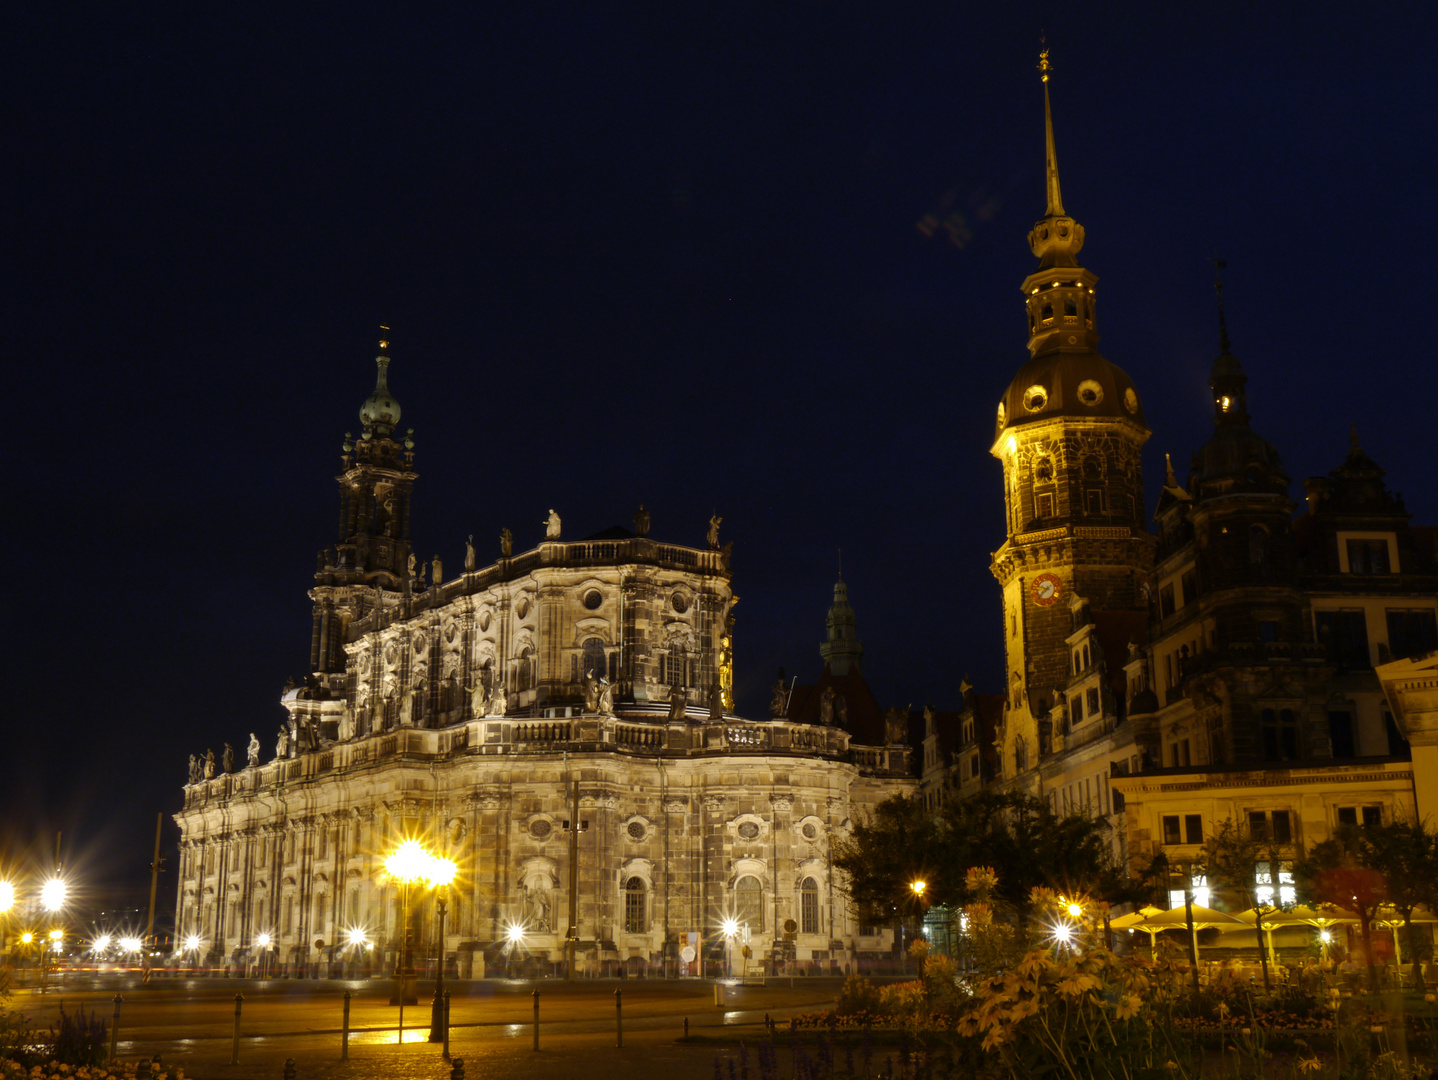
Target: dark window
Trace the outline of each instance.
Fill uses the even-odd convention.
[[[1191,814],[1184,817],[1185,839],[1188,844],[1203,844],[1201,815]]]
[[[664,657],[664,678],[665,684],[671,687],[688,687],[685,678],[685,656],[674,648]]]
[[[1362,809],[1362,821],[1364,826],[1380,827],[1382,823],[1381,807],[1377,806],[1364,806]]]
[[[1180,819],[1178,815],[1169,815],[1162,818],[1163,831],[1163,842],[1167,845],[1181,844]]]
[[[1280,712],[1270,709],[1265,709],[1261,711],[1260,724],[1263,759],[1270,761],[1297,760],[1298,756],[1298,736],[1296,719],[1292,711],[1285,709]]]
[[[1166,584],[1160,590],[1160,611],[1161,617],[1166,617],[1172,615],[1176,609],[1174,586],[1171,584]]]
[[[1358,807],[1339,807],[1337,810],[1337,820],[1339,825],[1357,825],[1358,817],[1357,818]]]
[[[1197,599],[1198,593],[1195,570],[1187,570],[1181,576],[1182,603],[1186,605]]]
[[[1389,573],[1389,560],[1388,543],[1386,539],[1348,539],[1346,542],[1350,573],[1368,575]]]
[[[800,887],[800,894],[801,932],[808,934],[816,934],[820,932],[819,906],[819,887],[813,878],[805,878]]]
[[[625,932],[630,933],[644,933],[646,929],[646,903],[645,886],[643,880],[637,877],[631,877],[625,885]]]
[[[1292,844],[1293,837],[1292,826],[1289,812],[1285,810],[1272,811],[1272,828],[1271,833],[1273,841],[1280,844]]]
[[[1101,469],[1099,460],[1095,457],[1090,456],[1083,458],[1082,467],[1082,472],[1084,477],[1088,479],[1098,479],[1101,475]]]
[[[1410,746],[1399,730],[1391,713],[1385,710],[1383,715],[1389,755],[1405,755],[1411,752]]]
[[[1272,643],[1277,641],[1278,635],[1278,623],[1273,620],[1261,620],[1259,623],[1259,633],[1260,641],[1266,643]]]
[[[1051,481],[1054,476],[1054,468],[1051,458],[1044,457],[1039,460],[1035,468],[1035,476],[1040,481]]]
[[[1041,317],[1046,321],[1053,319],[1053,308],[1052,303],[1048,302],[1043,304],[1041,311]]]
[[[1126,495],[1125,498],[1126,502],[1127,514],[1130,519],[1136,519],[1134,495]]]
[[[1341,610],[1337,611],[1320,611],[1316,613],[1319,642],[1324,644],[1332,661],[1341,668],[1356,670],[1371,667],[1365,613],[1361,610]]]
[[[1266,812],[1249,812],[1249,833],[1253,840],[1262,841],[1269,839],[1268,822]]]
[[[1412,658],[1438,649],[1438,622],[1432,609],[1402,610],[1389,609],[1386,614],[1390,649],[1395,659]]]
[[[1074,697],[1072,703],[1073,713],[1072,720],[1076,724],[1082,721],[1085,717],[1083,696],[1080,694]]]
[[[579,674],[581,678],[585,678],[591,673],[597,678],[603,678],[607,673],[607,663],[604,646],[602,640],[598,638],[589,638],[583,643]]]
[[[1252,525],[1249,531],[1249,552],[1250,562],[1257,567],[1265,564],[1268,558],[1269,540],[1269,533],[1262,525]]]
[[[1345,711],[1329,710],[1328,715],[1329,732],[1332,748],[1332,753],[1335,758],[1352,758],[1356,756],[1353,719],[1351,712]]]
[[[1101,711],[1100,707],[1099,690],[1096,688],[1090,688],[1087,692],[1087,711],[1089,715],[1098,715]]]
[[[1103,513],[1103,503],[1102,492],[1098,490],[1088,490],[1086,493],[1086,499],[1087,513],[1095,515],[1099,515]]]
[[[752,932],[763,932],[763,922],[762,887],[758,879],[752,876],[744,876],[735,884],[735,919],[741,926],[747,923]]]
[[[1064,312],[1066,316],[1077,316],[1077,305],[1075,299],[1069,298],[1064,300]]]
[[[1125,802],[1124,797],[1120,791],[1113,789],[1111,791],[1112,809],[1114,813],[1122,813],[1125,809]]]
[[[1045,493],[1037,496],[1037,505],[1036,514],[1040,519],[1052,517],[1054,512],[1053,507],[1053,493]]]

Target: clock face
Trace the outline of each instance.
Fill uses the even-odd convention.
[[[1058,600],[1062,593],[1062,584],[1060,579],[1052,573],[1044,573],[1035,578],[1031,587],[1031,593],[1035,603],[1041,606],[1050,606]]]

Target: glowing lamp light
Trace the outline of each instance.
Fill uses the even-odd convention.
[[[34,933],[26,931],[21,936],[21,943],[28,945],[34,941]]]
[[[57,944],[64,938],[64,931],[59,929],[54,929],[49,932],[49,937],[52,942]]]
[[[109,948],[111,941],[111,937],[106,934],[100,936],[95,940],[94,945],[95,951],[103,951]]]
[[[385,869],[390,876],[401,882],[410,882],[422,879],[431,857],[417,841],[410,840],[402,843],[395,852],[385,860]]]
[[[432,857],[426,875],[429,885],[439,887],[446,887],[450,885],[457,873],[457,864],[452,860],[441,857]]]
[[[924,895],[927,885],[925,881],[921,880],[917,880],[910,883],[910,889],[916,896],[921,897]]]
[[[270,945],[272,940],[270,935],[266,933],[260,933],[256,939],[256,944],[261,948],[268,948]]]
[[[14,885],[7,881],[0,881],[0,913],[6,912],[12,908],[14,904],[15,892]]]
[[[65,882],[58,878],[52,878],[45,883],[42,889],[41,900],[45,909],[52,912],[57,911],[62,907],[66,899],[67,889]]]
[[[1075,902],[1072,902],[1067,905],[1067,911],[1070,916],[1076,918],[1080,917],[1082,914],[1082,909],[1081,905]]]
[[[351,946],[364,946],[367,942],[365,932],[361,929],[351,929],[348,934],[348,941]]]
[[[1060,923],[1053,929],[1053,936],[1059,943],[1068,944],[1072,938],[1072,929],[1067,923]]]
[[[1332,937],[1331,933],[1326,929],[1321,930],[1319,935],[1322,942],[1326,944],[1331,942]]]
[[[120,945],[123,950],[130,953],[139,952],[142,947],[142,943],[139,938],[131,937],[125,937],[120,940]]]
[[[516,924],[510,926],[507,931],[507,939],[512,944],[518,944],[523,940],[524,934],[524,928],[520,925]]]
[[[732,918],[725,918],[722,923],[722,931],[726,937],[733,937],[738,931],[738,921]]]
[[[1220,406],[1223,411],[1228,411],[1231,405],[1231,399],[1227,396],[1222,396],[1220,399]]]
[[[188,951],[194,951],[199,949],[200,945],[200,939],[198,935],[191,935],[186,938],[185,946]]]
[[[1010,454],[1014,454],[1016,452],[1017,444],[1014,436],[1010,435],[1007,440],[1006,445],[1007,449]]]

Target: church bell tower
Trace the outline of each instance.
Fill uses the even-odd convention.
[[[1140,450],[1150,435],[1137,391],[1128,375],[1098,353],[1095,314],[1097,278],[1076,259],[1085,241],[1084,227],[1065,211],[1060,188],[1048,84],[1052,69],[1045,49],[1039,63],[1044,92],[1046,213],[1027,236],[1039,267],[1022,282],[1030,356],[999,401],[992,453],[1003,465],[1007,539],[993,556],[992,571],[1003,589],[1007,665],[1005,720],[1001,739],[1002,775],[1009,778],[1036,766],[1046,747],[1046,710],[1070,676],[1067,638],[1073,631],[1070,601],[1080,595],[1091,610],[1147,610],[1143,587],[1153,564],[1154,538],[1145,530]]]

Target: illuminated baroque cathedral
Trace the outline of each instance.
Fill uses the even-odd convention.
[[[388,342],[381,342],[377,386],[360,410],[362,436],[342,446],[338,542],[320,554],[314,579],[309,677],[282,695],[288,719],[266,764],[253,737],[244,762],[192,762],[183,811],[176,939],[196,938],[190,961],[229,970],[319,975],[393,971],[404,924],[399,889],[383,873],[384,856],[412,837],[458,863],[442,946],[448,971],[460,977],[572,964],[575,973],[697,974],[717,961],[789,964],[824,971],[889,951],[891,934],[859,926],[829,866],[830,840],[882,799],[912,789],[907,748],[867,721],[870,701],[841,699],[802,721],[788,718],[780,695],[769,717],[755,722],[733,713],[730,554],[719,546],[715,520],[703,550],[653,539],[642,507],[633,527],[570,541],[552,510],[542,543],[518,553],[505,529],[498,561],[481,567],[471,541],[462,572],[446,579],[441,562],[415,563],[409,517],[416,477],[412,433],[399,434],[400,407],[388,387]],[[433,895],[417,889],[411,917],[421,959],[435,956]]]
[[[1039,266],[1023,283],[1031,354],[999,401],[992,453],[1002,463],[1008,535],[991,562],[1002,594],[1007,679],[999,694],[966,693],[961,710],[927,717],[922,789],[930,806],[992,786],[1033,792],[1061,813],[1089,813],[1111,824],[1116,856],[1138,867],[1160,851],[1182,866],[1225,821],[1293,852],[1329,837],[1336,825],[1438,816],[1438,572],[1434,556],[1438,529],[1416,527],[1355,435],[1336,469],[1305,481],[1306,507],[1297,517],[1280,454],[1251,425],[1243,366],[1231,350],[1219,286],[1219,351],[1210,380],[1214,428],[1182,479],[1170,459],[1151,531],[1144,502],[1139,450],[1150,437],[1137,384],[1097,351],[1095,275],[1077,263],[1085,231],[1063,208],[1044,56],[1047,210],[1027,237]]]

